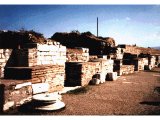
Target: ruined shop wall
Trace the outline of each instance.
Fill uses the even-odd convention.
[[[100,62],[66,62],[65,73],[66,73],[65,86],[83,86],[88,85],[90,80],[91,80],[93,75],[96,73],[101,71],[100,64]]]
[[[123,60],[114,60],[113,70],[114,72],[117,72],[118,75],[130,74],[130,73],[134,73],[135,70],[135,66],[137,64],[138,67],[138,60],[136,62],[134,61],[135,63],[130,63],[131,65],[123,65]],[[137,63],[135,64],[135,63]],[[130,61],[129,62],[130,62]],[[133,64],[133,65],[132,65]]]
[[[117,46],[117,49],[115,53],[110,54],[110,57],[113,59],[123,59],[124,53],[124,52],[123,48],[118,48]]]
[[[1,69],[0,74],[2,79],[4,76],[4,69],[7,67],[26,67],[33,66],[37,65],[37,49],[35,48],[30,49],[26,48],[22,48],[24,49],[0,49],[0,63]]]
[[[26,102],[31,100],[32,96],[32,87],[30,82],[27,82],[19,83],[19,81],[10,82],[6,81],[4,82],[3,80],[3,84],[0,84],[0,91],[1,89],[0,96],[1,96],[0,101],[1,103],[0,108],[2,113],[5,112],[10,111],[8,110],[13,110],[13,108],[15,108],[25,103]]]
[[[50,44],[38,44],[37,47],[37,65],[48,65],[46,64],[55,65],[65,65],[66,59],[66,47],[59,44],[54,44],[56,45]]]
[[[114,61],[112,59],[102,58],[90,58],[89,62],[100,62],[100,65],[99,63],[100,70],[97,72],[102,72],[106,73],[113,72],[113,67]]]
[[[121,67],[120,65],[120,70],[118,72],[119,75],[124,75],[134,73],[134,65],[122,65]]]
[[[151,56],[149,59],[149,62],[148,63],[152,68],[156,66],[156,57],[155,56]]]
[[[4,68],[7,67],[30,67],[38,65],[44,65],[48,64],[53,65],[65,65],[66,59],[66,47],[58,44],[59,45],[47,44],[37,44],[35,48],[31,48],[13,49],[0,49],[0,66],[1,70],[0,73],[0,77],[4,77]]]
[[[138,54],[140,54],[141,51],[135,46],[127,45],[126,44],[126,48],[124,50],[125,53]]]
[[[30,82],[34,84],[37,83],[48,83],[50,87],[50,90],[48,91],[55,91],[64,87],[65,71],[65,66],[63,65],[52,65],[48,64],[50,65],[40,65],[29,67],[9,67],[5,69],[5,78],[9,80],[7,81],[11,81],[11,79],[17,80],[21,81],[26,80],[32,81]]]
[[[49,92],[59,91],[63,89],[64,88],[65,76],[65,66],[63,65],[37,65],[39,66],[35,66],[30,69],[32,69],[31,72],[32,72],[31,75],[31,80],[32,84],[39,83],[48,83],[49,85]]]
[[[87,48],[67,48],[66,54],[67,58],[67,62],[88,62],[89,60],[89,49]]]
[[[118,74],[119,76],[129,74],[134,73],[134,65],[121,65],[115,69],[114,68],[114,72],[117,72],[117,76]]]
[[[37,81],[46,82],[44,83],[49,83],[50,89],[49,87],[49,91],[57,91],[61,90],[64,86],[65,75],[65,71],[66,53],[66,47],[61,45],[57,42],[52,42],[54,43],[46,44],[38,44],[37,47],[37,66],[32,67],[32,81],[36,82]],[[35,68],[37,69],[34,69]]]
[[[95,75],[97,73],[103,73],[107,75],[107,73],[113,72],[113,60],[95,59],[97,60],[93,60],[88,62],[66,62],[65,72],[66,74],[65,86],[83,86],[88,85],[94,74]]]
[[[117,46],[119,47],[117,48],[122,48],[123,52],[125,53],[138,54],[140,53],[140,50],[136,48],[138,47],[131,45],[121,44]]]
[[[4,75],[4,67],[5,67],[8,60],[9,59],[12,52],[12,49],[0,49],[0,77],[1,79]]]
[[[149,63],[148,58],[138,58],[133,60],[132,59],[131,64],[134,65],[134,70],[136,71],[140,71],[144,70],[145,67],[143,66],[147,65],[148,67]]]

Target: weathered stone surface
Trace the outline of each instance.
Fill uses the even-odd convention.
[[[92,78],[92,80],[90,82],[91,85],[96,85],[100,84],[100,79],[94,78]]]
[[[52,104],[40,106],[38,108],[38,106],[33,109],[37,110],[50,111],[55,111],[61,109],[65,107],[65,103],[61,101],[55,101],[57,102]]]
[[[103,83],[105,76],[108,72],[113,72],[113,60],[96,59],[89,62],[78,62],[80,63],[74,62],[68,62],[67,61],[65,70],[66,72],[66,76],[65,85],[68,86],[83,86],[88,85],[89,81],[91,80],[93,75],[94,75],[98,72],[99,73],[101,73],[101,77],[102,81],[101,82]]]
[[[39,83],[35,84],[32,84],[33,95],[34,94],[45,92],[48,92],[49,90],[49,84],[47,83]]]
[[[32,80],[30,81],[34,84],[35,83],[48,83],[50,87],[49,86],[49,90],[50,92],[59,90],[63,88],[64,87],[65,71],[65,66],[63,65],[38,65],[40,66],[28,67],[9,67],[5,69],[5,78],[8,79],[16,79],[23,80],[21,79]]]
[[[53,101],[54,102],[55,101],[62,100],[62,96],[57,93],[59,92],[55,92],[51,93],[45,93],[33,95],[32,100],[36,101],[34,100],[38,101],[43,102],[49,101]]]
[[[67,48],[67,54],[66,52],[67,62],[88,62],[89,60],[89,49],[87,48],[74,48],[76,49]]]
[[[110,72],[112,73],[107,73],[106,78],[107,81],[112,81],[117,80],[117,72]]]
[[[4,75],[4,67],[5,67],[8,60],[11,54],[12,50],[10,49],[0,49],[0,77],[3,77]]]
[[[4,94],[3,92],[4,96],[3,111],[7,111],[11,109],[12,108],[14,108],[25,103],[27,101],[32,100],[28,98],[31,98],[32,94],[32,88],[30,84],[28,84],[24,86],[23,85],[17,89],[16,86],[18,86],[18,84],[9,83],[11,84],[6,84],[4,90],[5,88]],[[1,96],[2,98],[2,95]]]

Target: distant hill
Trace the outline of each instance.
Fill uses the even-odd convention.
[[[156,46],[158,47],[152,47],[152,48],[160,50],[160,46]]]
[[[107,54],[107,51],[108,53],[110,49],[107,48],[114,47],[115,47],[115,40],[113,38],[109,37],[98,37],[94,35],[91,32],[87,31],[89,32],[80,33],[77,31],[73,31],[69,33],[60,33],[58,32],[54,34],[51,38],[51,39],[61,43],[63,45],[67,47],[67,48],[82,47],[89,48],[89,50],[90,54],[94,55],[99,54],[101,54],[102,51]]]
[[[0,49],[12,48],[16,48],[20,45],[22,47],[29,43],[44,43],[45,41],[45,39],[43,35],[44,34],[38,33],[32,30],[28,31],[23,30],[17,31],[1,30],[0,31]]]

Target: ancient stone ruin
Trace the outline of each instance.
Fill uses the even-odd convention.
[[[42,34],[31,31],[0,31],[0,95],[0,110],[1,112],[9,110],[11,107],[15,107],[23,104],[24,102],[29,101],[33,98],[35,91],[42,91],[46,89],[44,83],[48,85],[47,93],[52,93],[61,91],[64,87],[85,86],[91,84],[98,84],[103,83],[107,81],[111,81],[116,80],[118,76],[134,73],[136,71],[146,70],[150,70],[154,67],[159,66],[160,62],[160,50],[149,48],[145,48],[139,47],[135,45],[116,45],[115,40],[109,37],[104,38],[102,37],[97,37],[89,32],[81,33],[77,32],[65,33],[56,33],[49,39],[44,38]],[[36,84],[42,84],[42,86],[35,89]]]

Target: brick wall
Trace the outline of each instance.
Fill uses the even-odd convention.
[[[39,66],[27,67],[9,67],[5,68],[5,76],[4,74],[5,79],[9,79],[24,80],[31,80],[32,83],[42,83],[44,82],[49,83],[50,87],[49,91],[55,91],[60,90],[64,87],[65,71],[65,66],[63,65],[37,65]]]
[[[66,74],[65,86],[83,86],[88,85],[89,81],[93,78],[92,77],[95,73],[100,71],[100,62],[81,62],[83,63],[79,62],[80,63],[76,62],[66,62],[66,66],[65,70]]]
[[[66,51],[67,55],[66,53],[67,58],[67,62],[88,62],[89,60],[89,49],[87,48],[78,48],[70,49],[72,48],[67,48],[67,53]]]
[[[93,60],[89,62],[78,62],[80,63],[74,62],[66,62],[66,69],[65,67],[66,76],[65,85],[68,86],[83,86],[88,85],[88,84],[92,78],[92,76],[98,72],[99,73],[103,72],[103,73],[107,74],[109,72],[113,72],[113,60],[96,59],[94,60]]]
[[[55,44],[38,44],[33,46],[37,48],[32,48],[14,49],[0,49],[0,65],[1,69],[0,74],[1,75],[0,77],[3,77],[4,75],[4,68],[7,67],[29,67],[37,65],[44,65],[48,64],[53,65],[65,65],[66,59],[66,47],[53,43]]]
[[[64,86],[65,74],[65,66],[63,65],[44,65],[42,66],[36,66],[32,68],[32,83],[41,82],[49,83],[50,89],[49,87],[49,92],[57,91],[61,90]]]

